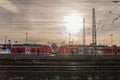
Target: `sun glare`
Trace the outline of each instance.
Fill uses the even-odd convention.
[[[67,34],[68,33],[75,34],[79,32],[82,27],[82,22],[83,22],[81,17],[79,13],[76,11],[74,11],[69,14],[65,16],[64,17],[65,25]]]

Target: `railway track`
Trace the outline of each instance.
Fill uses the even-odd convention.
[[[2,80],[7,80],[4,76],[8,76],[7,79],[8,80],[8,78],[14,80],[17,78],[21,80],[28,80],[26,79],[35,80],[47,80],[45,79],[52,80],[89,80],[119,80],[120,78],[120,57],[118,56],[99,56],[95,57],[88,55],[84,56],[76,55],[57,55],[53,56],[49,55],[12,55],[0,55],[0,74],[3,75],[3,76],[0,76],[0,77],[5,78],[5,79]],[[58,77],[63,78],[61,79],[55,79]],[[26,77],[29,75],[34,75],[32,76]],[[22,76],[23,78],[20,77]],[[89,78],[92,77],[91,79]],[[30,77],[32,78],[29,78]]]

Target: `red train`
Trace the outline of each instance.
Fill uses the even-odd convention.
[[[10,51],[12,52],[7,52],[5,53],[8,54],[54,54],[52,53],[61,54],[72,54],[87,55],[92,55],[93,52],[91,51],[93,51],[91,46],[89,45],[85,46],[71,45],[67,46],[69,45],[64,45],[57,48],[57,50],[48,45],[13,45],[9,48],[11,49]],[[97,51],[97,55],[120,55],[120,46],[98,46],[96,47]],[[6,52],[2,52],[3,53],[0,53],[1,54]]]
[[[31,45],[27,46],[21,45],[14,45],[12,46],[11,47],[11,54],[52,54],[52,52],[53,52],[51,47],[47,45]]]
[[[67,45],[63,45],[65,46],[60,46],[57,51],[58,54],[75,54],[88,55],[92,55],[92,50],[93,52],[92,47],[93,46],[76,46],[78,45],[74,46],[76,45],[72,46],[74,45],[69,46]],[[110,46],[112,47],[108,46],[98,46],[96,47],[97,53],[97,55],[120,55],[120,47],[116,46]]]

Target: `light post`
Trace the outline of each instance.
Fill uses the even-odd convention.
[[[110,44],[111,44],[112,47],[113,43],[113,34],[110,34],[111,40]]]
[[[71,35],[71,45],[75,44],[74,43],[74,39]]]
[[[8,53],[12,52],[11,51],[11,40],[8,40],[9,46],[9,52]]]
[[[26,31],[26,45],[28,42],[28,33]]]
[[[71,34],[69,32],[69,44],[70,46],[71,38]]]
[[[15,41],[15,43],[16,45],[18,41]]]
[[[69,32],[69,41],[68,50],[70,54],[70,48],[69,50],[71,39],[71,34]]]
[[[5,49],[7,49],[7,36],[5,36]]]
[[[86,45],[86,40],[85,29],[85,18],[83,18],[83,45]]]
[[[8,43],[11,44],[11,40],[8,40]]]

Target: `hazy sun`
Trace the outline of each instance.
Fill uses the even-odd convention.
[[[67,34],[68,33],[75,34],[79,32],[82,27],[83,21],[80,15],[77,11],[74,11],[69,14],[65,16],[64,15],[64,20]]]

